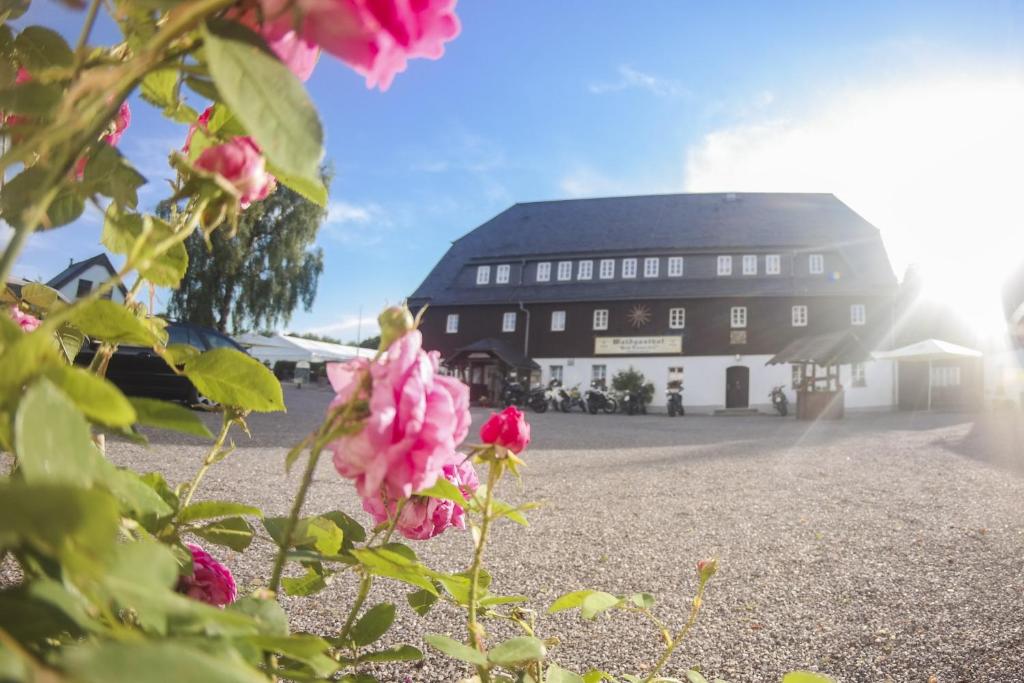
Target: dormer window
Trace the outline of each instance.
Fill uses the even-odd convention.
[[[633,258],[628,258],[622,260],[622,278],[635,278],[637,273],[637,259]]]
[[[791,319],[793,327],[805,327],[808,323],[808,309],[806,305],[797,305],[792,307]]]
[[[480,266],[477,268],[476,279],[476,285],[485,285],[489,283],[490,279],[490,266]]]
[[[866,324],[866,309],[864,304],[854,304],[850,306],[851,321],[851,325],[861,326]]]
[[[510,277],[510,267],[507,263],[503,265],[498,265],[496,269],[495,280],[495,284],[508,284]]]
[[[814,274],[820,274],[824,273],[824,256],[821,254],[810,254],[808,260],[809,273]]]
[[[659,259],[655,257],[650,258],[645,258],[644,263],[644,278],[653,278],[658,277],[659,269]]]
[[[610,279],[614,278],[615,268],[615,263],[614,259],[601,259],[600,264],[599,275],[600,279]]]
[[[732,274],[732,257],[727,255],[720,255],[717,259],[717,276],[728,276]]]
[[[539,282],[546,282],[550,280],[551,268],[551,262],[541,262],[537,264],[536,281]]]
[[[781,257],[777,254],[770,254],[765,256],[765,273],[771,275],[781,274]]]
[[[572,279],[572,261],[562,261],[558,263],[557,278],[558,281],[567,281]]]
[[[683,270],[684,266],[683,257],[679,257],[677,256],[668,258],[667,273],[669,277],[681,277],[683,274]]]
[[[742,271],[743,275],[757,275],[757,255],[744,255],[742,259]]]
[[[593,265],[593,261],[588,260],[579,261],[577,277],[578,280],[592,280]]]

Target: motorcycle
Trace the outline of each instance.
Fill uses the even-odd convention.
[[[683,405],[682,394],[682,385],[669,385],[666,391],[668,416],[673,417],[677,415],[681,416],[685,416],[685,409]]]
[[[549,390],[540,386],[531,388],[529,393],[528,404],[535,412],[542,413],[546,412],[549,406]]]
[[[522,385],[515,380],[505,382],[502,389],[500,399],[503,407],[516,406],[523,406],[526,400],[526,392]]]
[[[784,417],[788,415],[788,399],[785,393],[782,385],[773,388],[770,394],[771,403],[780,416]]]
[[[588,412],[592,415],[596,415],[600,411],[610,414],[615,413],[618,409],[618,404],[608,391],[595,383],[585,394],[585,400]]]
[[[562,411],[567,413],[572,411],[573,407],[579,407],[582,412],[586,413],[588,409],[586,404],[577,386],[566,391],[563,387],[560,391],[561,398],[559,406]]]
[[[623,391],[622,406],[623,411],[630,415],[641,414],[646,414],[646,404],[642,392],[630,390]]]

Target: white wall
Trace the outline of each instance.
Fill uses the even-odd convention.
[[[534,358],[542,368],[542,383],[547,384],[551,379],[550,365],[563,366],[563,383],[567,388],[578,384],[581,391],[590,386],[592,365],[606,365],[608,382],[618,372],[632,367],[642,373],[655,387],[653,406],[664,406],[669,367],[683,366],[684,370],[683,398],[686,408],[695,412],[708,412],[725,407],[725,380],[727,367],[738,365],[750,368],[749,402],[752,408],[771,410],[769,394],[775,386],[783,385],[791,404],[795,402],[795,394],[791,388],[792,370],[789,364],[766,366],[771,355],[741,355],[739,362],[734,355],[724,356],[644,357],[611,357],[572,359],[566,358]],[[845,402],[848,409],[890,409],[893,404],[893,365],[891,361],[873,361],[866,364],[866,387],[852,387],[850,366],[841,367],[841,382],[846,389]]]
[[[83,279],[91,281],[93,290],[112,276],[107,269],[98,265],[93,265],[58,290],[69,300],[75,301],[78,289],[78,280]],[[115,288],[112,293],[112,301],[119,303],[124,303],[124,296],[119,288]]]

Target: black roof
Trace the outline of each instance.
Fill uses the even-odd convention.
[[[832,194],[746,193],[711,193],[638,196],[517,203],[456,241],[410,298],[411,304],[481,304],[514,301],[558,301],[680,297],[759,296],[806,294],[891,293],[897,284],[878,230]],[[457,278],[467,265],[553,258],[581,258],[617,255],[626,256],[678,251],[715,253],[741,250],[772,249],[791,251],[829,250],[839,252],[850,270],[840,278],[801,278],[799,283],[788,277],[641,279],[626,282],[597,280],[482,287],[458,287]]]
[[[446,360],[447,364],[457,363],[463,356],[467,357],[474,353],[486,353],[499,359],[507,365],[513,368],[541,369],[539,365],[527,357],[519,350],[504,340],[492,338],[486,338],[474,342],[455,351],[450,358]]]
[[[106,253],[101,253],[93,257],[79,262],[71,262],[67,268],[46,283],[49,286],[55,289],[59,289],[80,275],[94,265],[99,265],[105,267],[111,275],[117,274],[117,270],[113,265]],[[121,283],[118,286],[123,295],[127,295],[127,290]]]
[[[871,354],[857,334],[847,331],[802,337],[793,340],[765,364],[770,365],[793,363],[811,363],[823,366],[865,362],[871,358]]]

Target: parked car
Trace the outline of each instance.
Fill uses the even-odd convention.
[[[183,402],[190,405],[202,404],[206,402],[198,393],[194,386],[186,377],[175,374],[165,361],[150,348],[134,346],[121,345],[111,358],[105,376],[127,395],[157,398]],[[184,322],[169,322],[167,326],[168,344],[188,344],[201,351],[217,348],[230,348],[244,352],[242,348],[230,338],[212,329]],[[88,366],[94,358],[97,344],[93,343],[85,346],[74,360],[77,365]]]

